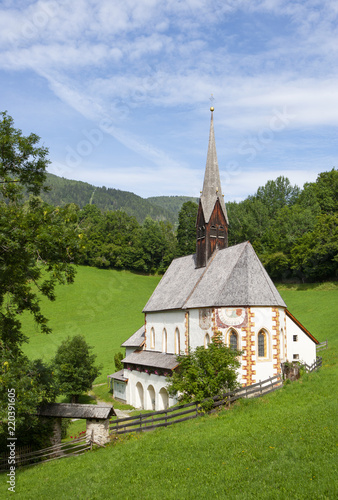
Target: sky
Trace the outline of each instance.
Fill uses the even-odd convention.
[[[225,201],[239,201],[255,193],[258,187],[282,175],[299,186],[316,180],[318,173],[337,167],[338,92],[338,3],[334,0],[72,0],[44,1],[2,0],[0,7],[0,111],[6,110],[25,135],[33,132],[41,137],[41,144],[49,148],[49,172],[64,177],[132,192],[143,197],[166,195],[199,196],[203,183],[210,124],[210,106],[214,107],[214,123],[218,161]]]

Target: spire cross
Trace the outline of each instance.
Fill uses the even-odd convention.
[[[213,96],[213,94],[210,95],[212,96],[208,99],[211,101],[212,106],[210,107],[210,111],[212,112],[214,111],[213,102],[215,100]]]

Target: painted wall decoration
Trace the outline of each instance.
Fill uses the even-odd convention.
[[[206,330],[210,328],[211,324],[211,309],[200,309],[199,312],[199,325],[201,329]]]
[[[242,327],[247,327],[247,313],[246,308],[217,308],[216,311],[216,321],[217,327],[222,328],[227,328],[231,326]]]

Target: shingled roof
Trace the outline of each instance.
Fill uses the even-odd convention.
[[[213,121],[213,110],[211,114],[210,130],[206,166],[203,187],[200,199],[202,205],[205,222],[208,223],[214,207],[218,198],[226,220],[228,224],[228,218],[222,191],[219,171],[216,148]]]
[[[121,361],[125,364],[132,364],[151,367],[156,368],[168,369],[172,370],[178,366],[176,355],[167,353],[148,351],[142,350],[144,351],[136,351],[132,353]]]
[[[145,342],[145,327],[144,325],[140,328],[132,335],[122,344],[121,343],[121,347],[141,347],[144,342]]]
[[[195,256],[191,255],[174,260],[168,269],[147,303],[143,311],[148,312],[177,309],[185,309],[207,307],[247,306],[274,306],[286,307],[285,303],[268,275],[250,243],[246,242],[231,247],[216,251],[205,268],[195,268]]]
[[[111,406],[103,406],[88,404],[79,404],[57,403],[47,403],[39,408],[37,412],[38,416],[55,417],[71,418],[88,419],[106,419],[115,414],[114,408]]]

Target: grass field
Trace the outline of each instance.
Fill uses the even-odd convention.
[[[43,311],[49,320],[54,333],[47,336],[37,329],[30,316],[26,315],[23,319],[25,333],[29,336],[29,343],[24,346],[24,352],[31,358],[40,358],[46,361],[54,357],[57,348],[65,337],[79,334],[84,335],[89,345],[93,346],[98,362],[103,365],[101,375],[96,379],[95,383],[107,382],[107,375],[115,372],[114,363],[114,354],[120,350],[120,345],[144,323],[142,310],[160,278],[155,276],[143,276],[124,271],[104,270],[88,267],[79,267],[74,284],[65,286],[58,286],[56,302],[51,302],[45,299],[41,301]]]
[[[337,289],[335,285],[307,286],[281,286],[280,291],[290,310],[320,341],[328,339],[330,348],[323,352],[323,368],[318,372],[310,374],[274,393],[259,399],[239,402],[230,410],[161,430],[117,440],[105,449],[100,449],[79,457],[49,463],[17,472],[16,496],[21,499],[73,499],[159,499],[302,499],[337,499],[337,347]],[[105,362],[111,371],[113,354],[125,338],[143,322],[140,312],[159,278],[81,268],[74,288],[78,296],[76,300],[65,292],[66,305],[55,303],[62,315],[62,323],[52,336],[58,339],[54,345],[47,345],[42,335],[32,331],[32,342],[28,350],[29,354],[51,356],[60,339],[67,335],[67,324],[75,325],[79,320],[81,331],[95,348],[101,362]],[[110,302],[107,297],[102,305],[85,297],[86,289],[91,297],[97,297],[101,290],[113,290],[118,290]],[[95,390],[99,396],[104,397],[104,388]],[[90,309],[93,319],[84,313],[85,307]],[[106,319],[95,318],[95,312]],[[88,321],[81,319],[84,314]],[[128,320],[128,328],[123,327]]]

